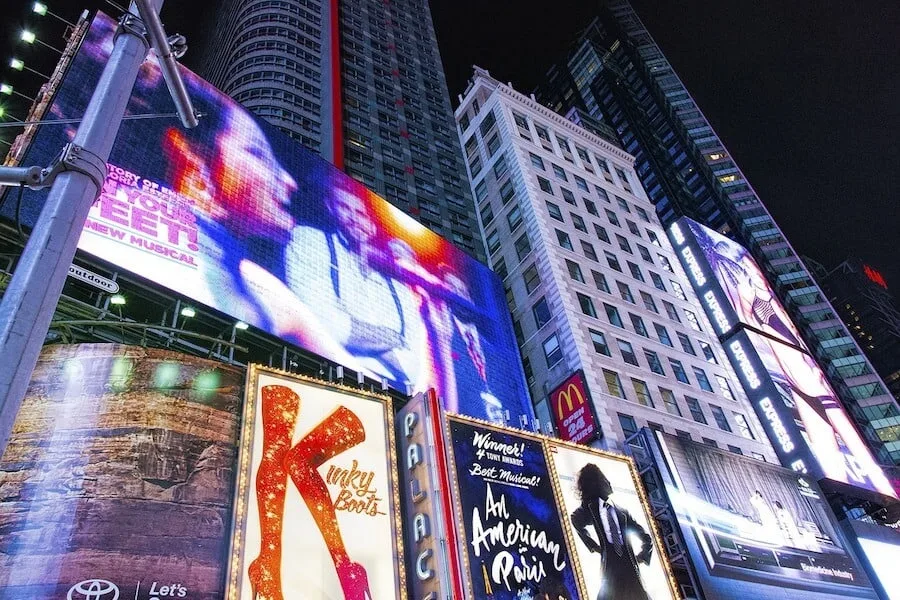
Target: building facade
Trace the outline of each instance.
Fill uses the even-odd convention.
[[[224,92],[327,159],[383,197],[475,257],[483,260],[483,246],[473,233],[477,228],[470,191],[464,180],[464,170],[445,79],[428,4],[422,0],[332,0],[224,0],[218,22],[201,53],[200,74]]]
[[[648,196],[665,225],[685,215],[734,238],[752,252],[798,325],[849,411],[882,462],[900,464],[900,454],[895,449],[900,437],[895,429],[886,428],[870,415],[897,412],[897,404],[865,355],[741,171],[627,0],[608,0],[600,10],[599,16],[584,30],[566,58],[548,71],[546,82],[537,92],[538,99],[557,113],[576,107],[614,128],[624,149],[636,157],[635,167]]]
[[[687,280],[633,168],[633,158],[623,150],[490,77],[478,67],[456,114],[491,265],[504,281],[532,397],[546,422],[549,415],[545,401],[548,392],[576,371],[582,370],[603,434],[600,446],[622,451],[626,437],[647,426],[774,462],[773,452]]]

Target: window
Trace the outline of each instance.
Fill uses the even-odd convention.
[[[650,219],[648,213],[642,208],[638,206],[635,206],[635,209],[640,218],[644,221],[648,223],[650,223]]]
[[[633,350],[632,344],[628,342],[623,340],[617,339],[617,344],[619,348],[625,362],[634,366],[638,366],[637,358]]]
[[[493,210],[492,206],[490,202],[487,202],[481,209],[480,213],[483,225],[486,226],[492,222],[494,218]]]
[[[537,329],[541,328],[551,320],[551,314],[548,303],[545,297],[542,297],[533,305],[532,310]]]
[[[558,221],[564,222],[564,218],[558,205],[548,201],[546,203],[550,217]]]
[[[591,317],[597,318],[597,314],[592,300],[591,298],[585,295],[580,293],[576,293],[577,298],[583,313]]]
[[[530,242],[527,233],[523,233],[515,242],[515,247],[519,260],[522,260],[531,250]]]
[[[565,249],[573,251],[573,247],[570,238],[568,234],[557,229],[555,229],[556,235],[559,245]]]
[[[676,436],[679,438],[687,440],[692,440],[691,434],[688,432],[681,430],[676,429]]]
[[[505,175],[508,170],[508,165],[505,156],[500,156],[502,157],[498,158],[493,167],[493,171],[495,179],[498,181]]]
[[[559,179],[563,181],[567,181],[566,171],[561,167],[555,164],[551,164],[552,168],[555,176]]]
[[[658,289],[664,292],[667,291],[665,287],[664,283],[660,275],[654,272],[650,271],[649,273],[654,286]]]
[[[598,224],[594,224],[594,228],[598,238],[607,243],[610,243],[610,238],[607,232],[603,227]]]
[[[553,195],[553,189],[550,181],[540,176],[536,176],[541,190],[549,194]]]
[[[716,380],[723,395],[730,400],[735,401],[735,398],[728,381],[724,376],[719,375],[715,375]]]
[[[611,305],[604,303],[604,308],[610,323],[615,326],[620,328],[624,328],[623,324],[618,311],[617,308]]]
[[[653,260],[649,250],[645,247],[639,244],[637,244],[638,251],[644,261],[652,264]]]
[[[713,351],[712,347],[707,342],[700,341],[699,343],[704,356],[707,361],[713,364],[718,364]]]
[[[754,436],[747,420],[745,416],[741,413],[733,412],[733,416],[739,432],[742,436],[748,439],[755,440],[755,436]]]
[[[646,358],[651,371],[657,374],[665,375],[663,367],[658,355],[655,352],[645,349],[643,351]]]
[[[633,278],[639,281],[644,282],[645,280],[639,266],[629,261],[626,261],[630,271]]]
[[[609,348],[603,333],[592,329],[588,329],[593,346],[596,352],[607,356],[611,356]]]
[[[619,247],[624,251],[630,254],[633,253],[628,240],[619,234],[616,234],[617,242]]]
[[[685,309],[685,315],[689,325],[696,331],[701,332],[702,330],[698,319],[695,313],[689,310]]]
[[[571,212],[570,215],[571,219],[576,230],[586,233],[588,232],[584,219],[580,216]]]
[[[664,388],[659,388],[660,394],[665,406],[666,410],[671,414],[681,417],[682,415],[681,411],[677,403],[676,397],[672,391]]]
[[[667,301],[663,300],[663,304],[667,314],[668,318],[673,321],[681,323],[681,321],[676,308],[673,304]]]
[[[508,270],[505,261],[501,256],[493,263],[493,270],[502,281],[508,276]]]
[[[529,153],[531,162],[533,166],[542,170],[546,170],[542,159],[538,156],[533,153]]]
[[[665,327],[659,324],[654,323],[654,327],[658,338],[661,343],[665,345],[670,347],[674,347],[673,344]]]
[[[640,316],[630,313],[629,314],[630,319],[636,333],[644,337],[648,337],[649,339],[649,334],[643,321]]]
[[[605,209],[606,215],[608,220],[612,225],[616,226],[620,225],[617,215],[609,209]]]
[[[506,180],[500,188],[500,192],[501,200],[504,205],[508,204],[515,196],[515,189],[513,184],[511,180]]]
[[[710,408],[718,427],[724,431],[731,432],[732,430],[730,425],[727,420],[724,412],[721,407],[714,405],[710,404]]]
[[[597,255],[593,245],[583,240],[580,240],[581,247],[586,257],[594,261],[598,261]]]
[[[648,293],[644,291],[640,291],[641,298],[644,305],[646,309],[658,314],[658,310],[655,303],[654,298]]]
[[[507,215],[507,221],[511,233],[521,224],[523,220],[521,212],[519,205],[515,205],[510,211]]]
[[[638,430],[636,423],[633,417],[619,413],[617,413],[620,425],[623,431],[624,438],[626,439],[636,434]]]
[[[537,269],[536,264],[531,264],[528,268],[523,271],[523,277],[527,293],[529,294],[535,290],[541,282],[541,279]]]
[[[590,192],[586,181],[582,178],[576,175],[573,176],[573,177],[577,187],[581,190],[585,192]]]
[[[603,274],[593,270],[591,270],[592,276],[594,280],[595,286],[600,290],[606,293],[610,293],[610,289],[607,282],[605,277]]]
[[[498,230],[493,230],[487,234],[485,239],[489,253],[493,254],[499,250],[501,243],[500,235]]]
[[[622,198],[618,196],[615,196],[618,206],[623,210],[628,213],[630,213],[630,210],[628,204],[625,199]]]
[[[605,189],[604,189],[599,186],[595,186],[595,188],[599,198],[605,202],[609,203],[610,201],[608,194]]]
[[[563,357],[561,349],[557,335],[555,333],[543,342],[543,348],[547,365],[549,369],[561,361]]]
[[[692,418],[697,422],[705,425],[707,424],[707,420],[704,414],[699,400],[689,396],[685,396],[686,403],[691,413]]]
[[[704,437],[702,437],[702,442],[705,444],[715,448],[718,448],[718,443],[714,440],[710,438]]]
[[[623,272],[619,262],[617,257],[613,254],[607,251],[604,252],[609,267],[618,272]]]
[[[635,236],[640,237],[640,231],[638,227],[635,223],[631,221],[626,219],[626,225],[630,232],[635,235]]]
[[[647,236],[651,243],[659,247],[662,247],[660,242],[657,236],[654,232],[650,230],[646,230]]]
[[[669,363],[674,375],[677,380],[683,383],[689,384],[690,383],[687,375],[682,363],[678,360],[669,358]]]
[[[475,196],[479,202],[483,201],[487,195],[487,184],[485,180],[480,181],[475,187]]]
[[[487,148],[489,156],[493,156],[497,150],[500,146],[500,142],[498,137],[495,133],[486,143]]]
[[[527,131],[529,129],[528,122],[526,117],[515,112],[513,112],[514,121],[518,128],[523,129]]]
[[[683,350],[687,353],[692,355],[696,355],[696,353],[689,338],[684,334],[680,332],[676,332],[677,337]]]
[[[598,216],[598,211],[597,211],[595,203],[587,199],[583,199],[584,203],[585,203],[585,207],[588,213],[594,216]]]
[[[682,286],[677,282],[670,280],[670,284],[672,288],[674,295],[684,301],[688,301],[684,291]]]
[[[666,271],[670,272],[674,272],[672,267],[668,259],[663,254],[658,254],[657,256],[660,264]]]
[[[565,188],[560,187],[561,193],[564,200],[570,205],[577,206],[576,200],[572,192]]]
[[[535,124],[535,129],[539,138],[543,141],[550,142],[549,132],[546,128],[540,125]]]
[[[496,120],[495,116],[493,111],[489,111],[487,115],[483,119],[479,127],[480,131],[483,136],[487,135],[491,127],[495,124]],[[475,109],[476,114],[478,109]]]
[[[652,408],[655,407],[647,385],[644,381],[632,378],[632,385],[636,395],[637,402],[642,405]]]
[[[709,392],[713,392],[713,390],[709,380],[704,370],[697,367],[691,367],[694,373],[698,383],[699,387],[703,390]]]
[[[626,284],[617,281],[616,283],[619,293],[623,300],[630,303],[634,304],[635,302],[634,298],[630,289]]]
[[[730,452],[740,455],[743,455],[743,451],[738,447],[729,444],[727,447]]]
[[[603,369],[604,378],[606,382],[609,394],[620,398],[624,398],[626,397],[620,381],[618,373],[605,369]]]
[[[582,283],[586,283],[579,265],[567,259],[565,260],[569,274],[572,279]]]

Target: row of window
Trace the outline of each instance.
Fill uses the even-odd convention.
[[[617,413],[618,419],[624,435],[626,439],[636,434],[639,430],[636,421],[633,416],[621,413]],[[691,434],[685,431],[676,429],[675,433],[677,437],[688,440],[692,440]],[[648,421],[647,426],[651,429],[662,432],[666,431],[661,424]],[[729,444],[726,449],[738,455],[743,455],[743,451],[739,447]],[[706,437],[702,437],[702,442],[713,447],[719,448],[718,444],[715,440]],[[751,452],[751,457],[765,462],[765,457],[761,454],[757,452]]]

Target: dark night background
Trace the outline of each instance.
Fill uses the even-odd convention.
[[[727,147],[798,252],[831,266],[853,254],[883,272],[891,289],[900,288],[900,257],[895,249],[900,239],[900,213],[895,180],[900,162],[900,147],[895,139],[900,133],[900,3],[891,0],[854,2],[821,1],[731,0],[725,2],[632,0],[632,4]],[[473,63],[488,69],[493,76],[528,94],[596,12],[596,1],[561,0],[527,3],[504,0],[434,0],[431,5],[452,101],[464,90]],[[55,53],[41,46],[22,49],[17,36],[22,26],[32,27],[41,40],[61,47],[61,28],[50,19],[30,14],[31,1],[5,1],[5,24],[0,27],[0,78],[30,96],[40,86],[37,76],[11,71],[7,60],[14,54],[45,73],[51,71]],[[196,46],[205,17],[213,14],[218,1],[167,0],[162,14],[167,31],[185,33]],[[73,21],[80,8],[102,7],[114,15],[117,11],[102,0],[49,0],[50,10]],[[27,107],[7,97],[1,99],[13,115],[23,119]],[[190,51],[183,61],[191,68],[198,54]],[[9,141],[8,129],[0,137]]]

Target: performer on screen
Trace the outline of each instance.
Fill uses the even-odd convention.
[[[601,587],[596,596],[597,600],[650,600],[640,578],[639,563],[649,564],[652,553],[652,538],[634,519],[626,510],[615,505],[610,498],[614,489],[597,464],[587,463],[578,473],[577,484],[582,504],[570,515],[573,528],[590,551],[601,554]],[[636,554],[628,535],[636,536],[641,541],[641,551]]]

